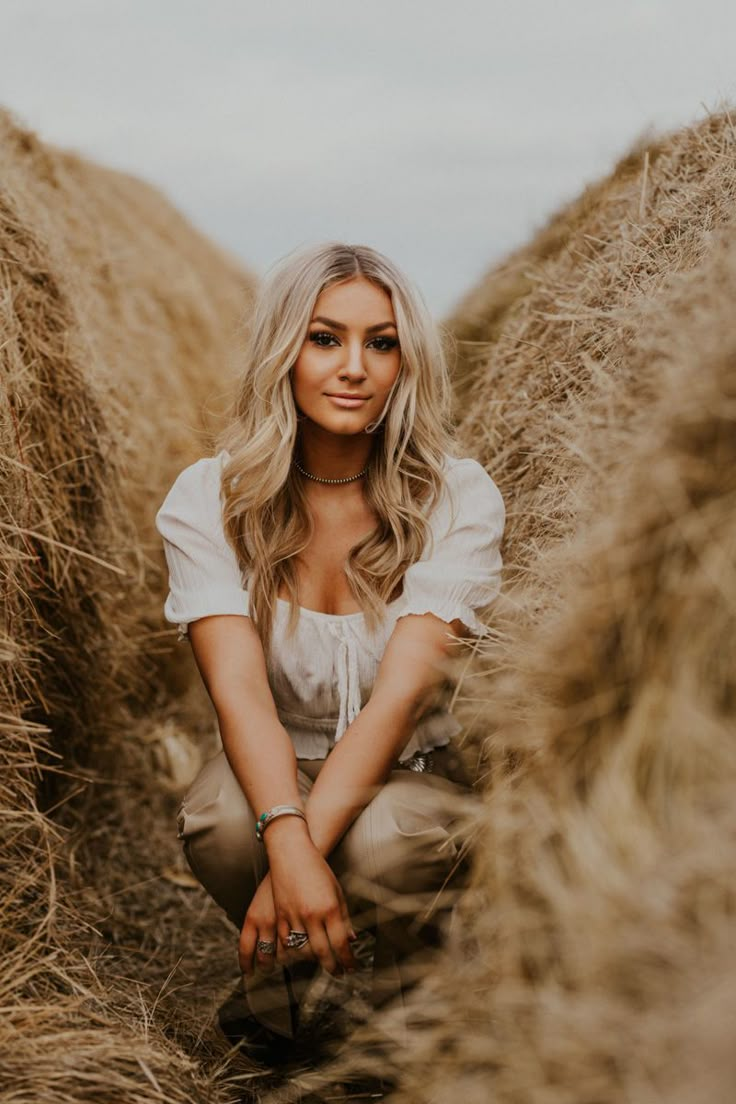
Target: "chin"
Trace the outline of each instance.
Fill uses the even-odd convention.
[[[334,417],[327,419],[312,419],[320,428],[327,432],[342,436],[359,434],[365,432],[367,426],[371,423],[371,419],[361,416],[360,419],[353,416],[347,411],[345,416]]]
[[[368,422],[357,425],[349,425],[343,424],[339,425],[323,426],[327,431],[340,436],[355,436],[366,432],[365,428]]]

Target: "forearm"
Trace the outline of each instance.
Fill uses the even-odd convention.
[[[353,821],[385,782],[396,761],[410,739],[423,714],[435,702],[437,693],[451,674],[448,664],[448,650],[452,639],[464,629],[458,619],[448,624],[431,614],[407,616],[395,629],[385,651],[370,698],[328,757],[310,793],[306,807],[310,834],[318,849],[327,856]]]
[[[385,782],[400,753],[410,738],[418,719],[418,711],[409,704],[402,705],[372,697],[358,715],[329,755],[316,780],[306,803],[307,820],[311,837],[315,845],[324,856],[328,855],[353,821]]]
[[[293,745],[287,732],[272,709],[250,702],[247,717],[243,715],[243,707],[235,701],[218,704],[217,713],[224,753],[255,815],[278,804],[303,805],[297,782],[297,765]]]

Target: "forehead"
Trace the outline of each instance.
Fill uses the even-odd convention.
[[[350,316],[373,322],[395,321],[391,298],[385,289],[361,276],[326,287],[319,295],[316,301],[313,314],[326,314],[338,321],[348,321]]]

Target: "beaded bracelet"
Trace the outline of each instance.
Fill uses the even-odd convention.
[[[256,822],[255,834],[259,842],[263,842],[263,833],[265,829],[271,821],[281,816],[290,815],[298,816],[306,821],[306,817],[304,813],[300,808],[290,805],[277,805],[262,813],[258,818]]]

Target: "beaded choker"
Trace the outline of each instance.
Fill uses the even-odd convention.
[[[301,474],[310,479],[325,484],[344,484],[356,480],[366,474],[368,468],[367,466],[361,471],[355,475],[349,477],[335,478],[330,478],[320,477],[306,471],[294,457],[293,463]]]

